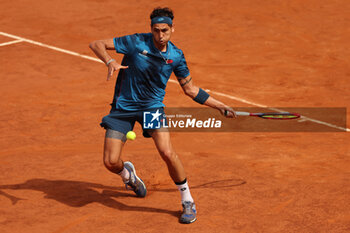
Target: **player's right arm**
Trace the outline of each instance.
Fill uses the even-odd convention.
[[[191,98],[198,103],[206,105],[215,109],[219,110],[221,114],[227,117],[231,118],[236,116],[235,112],[232,108],[217,100],[211,96],[205,91],[197,86],[194,85],[183,53],[182,52],[182,56],[177,66],[175,67],[174,72],[185,94]]]
[[[219,110],[221,114],[229,118],[236,117],[235,111],[229,106],[225,104],[211,96],[208,95],[206,99],[202,102],[197,100],[198,96],[201,91],[203,92],[203,90],[197,86],[193,84],[193,81],[191,76],[185,77],[187,78],[177,77],[180,84],[185,94],[197,102],[206,105],[215,109]]]
[[[108,67],[108,71],[107,80],[109,80],[112,76],[114,72],[120,69],[126,69],[129,67],[127,66],[123,66],[115,61],[109,54],[106,50],[115,50],[113,39],[107,39],[103,40],[98,40],[91,42],[89,46],[91,50],[95,53],[97,57],[105,63]]]

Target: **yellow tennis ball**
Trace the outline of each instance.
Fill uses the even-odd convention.
[[[129,131],[128,133],[127,131],[126,138],[129,140],[135,140],[136,136],[135,132],[131,131]]]

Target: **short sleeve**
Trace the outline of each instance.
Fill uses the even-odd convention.
[[[137,34],[132,34],[134,35],[129,35],[121,37],[117,37],[113,39],[114,43],[115,49],[117,53],[128,54],[132,53],[135,49],[136,47],[136,43],[138,36]]]
[[[185,78],[189,76],[190,74],[186,61],[186,60],[183,53],[182,53],[179,63],[177,65],[174,69],[174,75],[175,73],[176,77],[180,77]]]

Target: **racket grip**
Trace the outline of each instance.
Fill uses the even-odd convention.
[[[237,111],[235,112],[237,116],[250,116],[250,113],[248,112],[241,112]]]

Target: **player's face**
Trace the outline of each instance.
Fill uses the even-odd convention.
[[[174,31],[174,28],[165,23],[160,23],[162,24],[154,24],[151,28],[154,40],[156,44],[157,45],[162,47],[165,46],[170,39],[173,31]]]

